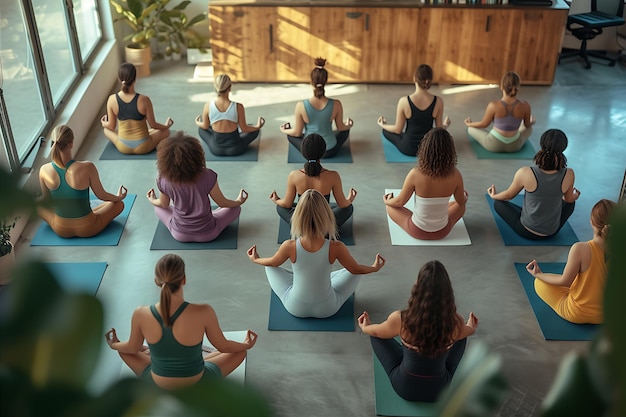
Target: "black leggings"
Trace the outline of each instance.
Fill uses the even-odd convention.
[[[508,201],[494,200],[494,209],[500,216],[513,230],[516,233],[523,238],[531,240],[540,240],[549,238],[557,234],[572,214],[575,206],[575,202],[569,203],[562,201],[560,222],[557,230],[553,234],[545,236],[538,235],[529,231],[528,229],[521,224],[521,214],[522,208]]]
[[[415,157],[417,154],[418,148],[423,136],[418,136],[410,137],[404,132],[400,134],[394,133],[383,129],[382,132],[384,137],[395,145],[396,147],[402,154]]]
[[[260,130],[249,132],[239,132],[238,130],[228,133],[215,132],[210,127],[207,129],[198,128],[198,132],[200,137],[208,146],[211,153],[216,156],[237,156],[243,154],[246,150],[251,142],[259,136]]]
[[[334,202],[331,207],[335,217],[337,228],[339,228],[352,216],[353,212],[353,206],[351,203],[348,207],[342,208],[338,207]],[[276,206],[277,212],[280,217],[286,222],[290,224],[293,213],[296,205],[294,204],[291,208],[287,208],[277,205]]]
[[[350,130],[337,131],[334,131],[337,143],[332,149],[327,149],[322,158],[330,158],[336,155],[349,137]],[[301,144],[305,136],[294,137],[296,136],[287,135],[289,142],[297,148],[301,153]]]
[[[401,345],[394,339],[382,339],[370,336],[370,340],[374,352],[390,379],[392,386],[398,395],[408,401],[434,402],[442,391],[449,383],[453,376],[464,353],[466,345],[466,339],[456,341],[450,349],[439,357],[432,359],[421,356],[417,353]],[[401,366],[403,360],[411,361],[414,365],[416,360],[421,361],[420,368],[427,368],[432,364],[432,372],[422,376],[409,374],[405,368]],[[436,363],[444,361],[443,365]],[[405,356],[411,358],[407,360]]]

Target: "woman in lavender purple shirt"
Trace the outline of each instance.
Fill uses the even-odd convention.
[[[223,230],[239,216],[241,210],[240,205],[244,203],[249,195],[242,188],[236,200],[230,200],[224,196],[218,184],[217,175],[213,170],[206,168],[204,151],[198,140],[190,136],[176,136],[164,140],[157,146],[157,165],[158,169],[157,186],[161,195],[157,197],[154,188],[147,191],[147,198],[155,207],[155,214],[165,225],[176,240],[183,242],[207,242],[216,239]],[[212,210],[210,197],[219,208]]]

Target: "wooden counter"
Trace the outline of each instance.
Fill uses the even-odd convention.
[[[497,83],[507,70],[517,70],[524,84],[552,84],[569,7],[561,0],[550,7],[502,5],[425,5],[410,1],[327,1],[249,0],[245,1],[212,0],[208,6],[214,73],[226,72],[237,81],[308,82],[314,58],[318,56],[326,57],[331,82],[358,82],[411,83],[415,67],[423,62],[433,66],[436,83]]]

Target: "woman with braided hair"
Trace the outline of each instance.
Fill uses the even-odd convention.
[[[574,211],[575,201],[580,197],[580,191],[574,187],[574,172],[571,168],[567,168],[567,159],[563,153],[567,146],[568,140],[564,132],[557,129],[550,129],[543,133],[540,139],[541,148],[534,157],[535,166],[520,168],[515,174],[512,182],[508,189],[499,193],[493,184],[488,188],[487,192],[494,201],[494,209],[511,228],[521,237],[532,240],[540,240],[556,235]],[[525,190],[523,206],[520,207],[510,202],[521,190]]]
[[[227,376],[240,365],[246,356],[246,351],[254,346],[258,335],[248,329],[246,339],[241,343],[225,339],[214,310],[209,304],[194,304],[184,301],[183,288],[187,281],[184,261],[176,254],[166,254],[158,261],[155,268],[155,284],[161,288],[159,303],[149,306],[140,306],[133,312],[129,339],[125,342],[120,341],[113,327],[104,335],[110,348],[117,351],[122,359],[137,376],[154,383],[164,389],[174,389],[194,384],[201,380]],[[218,352],[203,354],[202,342],[205,335]],[[148,344],[147,349],[143,344],[145,340]]]
[[[285,123],[280,126],[281,132],[286,134],[290,143],[300,150],[303,137],[311,133],[316,133],[322,136],[326,144],[326,151],[323,157],[328,158],[335,156],[339,151],[348,138],[350,129],[353,125],[352,119],[348,118],[343,122],[343,108],[340,101],[326,97],[324,88],[328,79],[328,72],[324,67],[327,60],[319,57],[315,59],[315,67],[311,72],[311,84],[313,88],[313,97],[297,103],[295,109],[295,126],[292,127],[290,123]],[[333,132],[332,125],[334,120],[337,130]]]
[[[447,236],[455,225],[462,217],[464,213],[468,195],[464,188],[463,179],[460,172],[456,167],[457,157],[453,139],[445,128],[432,128],[424,137],[419,147],[418,154],[418,165],[410,170],[405,179],[401,190],[398,196],[394,197],[393,193],[385,194],[383,198],[388,214],[392,220],[405,230],[410,236],[422,240],[438,240]],[[414,212],[404,206],[414,194],[415,198]],[[454,196],[454,201],[450,201],[450,196]]]
[[[372,348],[390,379],[393,388],[399,396],[408,401],[435,402],[440,393],[450,382],[464,353],[467,337],[475,333],[478,323],[477,317],[471,312],[467,322],[457,313],[454,294],[449,276],[443,264],[435,260],[423,265],[412,288],[407,308],[392,312],[385,321],[379,324],[373,324],[366,310],[358,319],[358,323],[363,333],[369,335]],[[401,345],[393,339],[400,335]]]

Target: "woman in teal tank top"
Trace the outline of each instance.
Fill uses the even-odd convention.
[[[254,346],[258,335],[248,329],[246,339],[241,343],[225,339],[215,312],[209,304],[192,304],[184,301],[183,288],[187,281],[184,261],[176,254],[167,254],[158,261],[155,268],[155,284],[161,288],[160,301],[152,306],[141,306],[134,311],[129,339],[125,343],[119,340],[114,328],[110,329],[105,336],[110,348],[117,351],[124,362],[140,378],[152,381],[158,386],[164,389],[174,389],[194,384],[201,380],[228,375],[242,363],[246,356],[246,351]],[[217,351],[210,353],[203,352],[202,342],[205,335]],[[146,340],[148,347],[143,346]]]
[[[53,130],[52,137],[51,162],[42,166],[39,172],[40,185],[43,194],[42,199],[51,199],[53,208],[43,207],[38,207],[38,215],[51,226],[56,234],[64,238],[79,237],[91,237],[97,235],[116,217],[124,210],[123,200],[128,190],[122,185],[119,189],[117,195],[110,194],[103,188],[95,165],[88,161],[73,161],[72,153],[74,138],[73,131],[66,125],[60,125]],[[90,206],[89,188],[103,202],[92,210]]]

